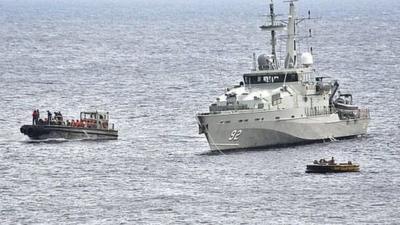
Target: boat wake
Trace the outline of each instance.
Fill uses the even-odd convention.
[[[101,140],[94,138],[90,137],[86,137],[84,138],[74,139],[56,138],[50,138],[38,140],[27,140],[21,141],[22,143],[35,144],[42,143],[53,144],[69,142],[83,142],[81,141],[90,142],[94,142],[109,141],[107,140]]]
[[[33,143],[31,144],[40,143],[60,143],[72,141],[74,140],[70,140],[63,138],[47,138],[49,139],[33,140],[25,140],[21,142],[26,143]]]

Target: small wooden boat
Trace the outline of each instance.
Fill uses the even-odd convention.
[[[346,163],[335,163],[333,156],[332,159],[328,161],[324,159],[318,160],[320,161],[315,160],[313,164],[307,165],[306,169],[306,173],[330,173],[351,172],[359,172],[359,165],[355,164],[350,161]]]

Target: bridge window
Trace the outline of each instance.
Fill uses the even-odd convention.
[[[259,76],[251,75],[244,75],[244,80],[246,84],[254,84],[273,83],[284,83],[286,78],[286,82],[296,82],[298,81],[298,77],[297,73],[288,73],[290,74],[286,74],[266,75],[257,75]]]

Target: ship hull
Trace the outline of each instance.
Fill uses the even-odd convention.
[[[36,140],[55,139],[59,138],[66,139],[80,139],[101,140],[116,140],[118,137],[118,131],[114,130],[109,130],[86,128],[80,128],[64,126],[50,125],[23,125],[20,129],[21,133],[25,134],[31,139]]]
[[[220,150],[243,149],[260,148],[276,146],[283,146],[314,142],[329,139],[334,139],[347,138],[365,134],[369,123],[369,118],[340,120],[337,114],[329,114],[311,117],[280,119],[268,119],[268,115],[260,113],[249,113],[247,114],[232,114],[224,115],[218,114],[198,115],[197,118],[199,122],[200,133],[204,133],[208,141],[211,150]]]

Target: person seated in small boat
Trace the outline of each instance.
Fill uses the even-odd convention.
[[[57,122],[57,124],[61,125],[63,120],[63,118],[60,112],[54,112],[54,118]]]
[[[89,120],[85,120],[85,127],[88,128],[92,128],[92,122]]]
[[[78,122],[78,127],[83,128],[84,126],[84,124],[82,120],[81,120],[79,121]]]
[[[324,158],[322,159],[320,159],[319,164],[326,164],[327,162]]]
[[[56,112],[55,110],[54,114],[54,118],[59,118],[59,112]]]
[[[63,121],[63,117],[60,111],[58,111],[58,115],[60,120]]]
[[[316,159],[315,161],[314,159],[313,164],[319,164],[319,163]]]
[[[328,161],[329,166],[330,165],[334,165],[335,163],[334,157],[332,157],[331,160]]]

